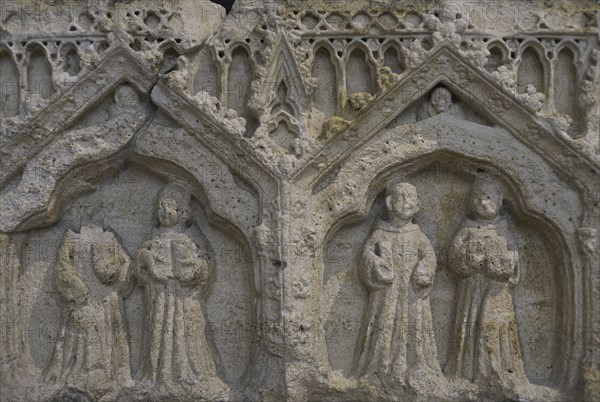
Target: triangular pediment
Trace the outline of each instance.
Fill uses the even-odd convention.
[[[295,177],[314,171],[321,178],[337,168],[356,150],[387,127],[405,111],[412,107],[435,88],[443,85],[468,105],[482,114],[490,122],[507,130],[519,141],[557,168],[562,170],[571,176],[585,188],[595,181],[600,168],[597,164],[552,131],[550,124],[537,116],[512,93],[503,88],[491,78],[468,63],[452,48],[445,46],[438,49],[418,67],[404,75],[388,90],[373,99],[358,117],[332,138],[313,156],[309,162],[296,171]],[[319,168],[327,165],[326,169]]]
[[[209,149],[222,159],[229,166],[239,172],[262,172],[267,175],[279,176],[274,172],[261,159],[257,157],[248,139],[244,137],[245,129],[241,119],[233,119],[230,114],[232,110],[224,110],[216,98],[207,97],[201,92],[198,96],[192,97],[180,88],[170,84],[168,80],[160,79],[154,87],[151,94],[152,101],[159,109],[163,113],[193,135]]]
[[[118,44],[114,49],[110,50],[95,69],[91,71],[66,91],[58,95],[44,108],[40,110],[21,124],[11,129],[0,142],[1,155],[0,162],[0,184],[4,183],[21,170],[28,161],[69,127],[79,120],[86,112],[96,105],[116,88],[120,83],[127,82],[133,86],[139,93],[148,94],[155,82],[157,75],[138,54]]]

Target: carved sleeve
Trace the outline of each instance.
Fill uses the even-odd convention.
[[[174,240],[172,246],[176,264],[174,271],[176,277],[180,280],[182,284],[190,285],[199,283],[200,282],[206,282],[206,277],[208,273],[208,262],[201,257],[197,255],[197,247],[189,238]]]
[[[391,241],[382,236],[379,236],[375,231],[367,241],[364,248],[361,264],[361,273],[364,281],[367,287],[375,289],[383,288],[390,285],[394,281],[393,262],[393,258]]]
[[[155,272],[154,265],[155,263],[151,246],[151,242],[147,240],[142,246],[138,252],[133,268],[136,276],[142,283],[152,282],[151,277],[151,272]]]
[[[520,282],[521,270],[519,259],[519,254],[516,243],[514,237],[511,236],[510,232],[508,232],[507,237],[507,242],[509,266],[511,267],[511,274],[509,278],[510,285],[515,286]]]
[[[469,262],[468,243],[469,233],[468,229],[461,229],[452,242],[448,252],[448,270],[451,275],[458,279],[462,279],[471,275],[472,271]]]
[[[509,248],[509,244],[506,238],[502,236],[496,236],[488,239],[486,258],[486,275],[487,275],[496,280],[508,282],[514,286],[518,283],[520,274],[518,264],[518,252]]]
[[[434,250],[428,238],[422,232],[419,234],[418,253],[418,262],[413,271],[412,276],[412,281],[413,289],[422,297],[426,297],[430,292],[433,282],[437,263]]]
[[[76,304],[85,304],[89,298],[89,290],[77,273],[74,261],[74,257],[75,250],[71,241],[69,234],[67,233],[60,246],[58,252],[56,269],[55,274],[55,289],[65,298],[67,302],[73,302]]]

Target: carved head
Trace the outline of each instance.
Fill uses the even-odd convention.
[[[129,85],[125,84],[120,86],[115,90],[114,97],[115,102],[118,106],[125,107],[137,107],[140,103],[140,99],[138,94],[134,88]]]
[[[386,194],[385,201],[386,207],[390,214],[402,219],[405,220],[411,219],[419,210],[419,201],[416,187],[409,183],[401,182],[397,182],[388,185],[386,189]]]
[[[191,195],[185,188],[178,184],[174,183],[169,183],[162,188],[158,196],[158,216],[161,226],[168,227],[172,227],[180,223],[186,222],[190,219],[192,214],[191,205]]]
[[[477,179],[473,184],[470,191],[468,209],[474,218],[491,219],[495,218],[498,214],[500,205],[500,197],[499,192],[495,185]]]
[[[536,89],[535,85],[531,84],[527,84],[526,87],[526,93],[530,95],[535,95],[537,93],[537,89]]]
[[[450,92],[444,87],[438,87],[432,92],[431,97],[431,105],[437,113],[443,113],[451,110],[452,106],[452,96]]]

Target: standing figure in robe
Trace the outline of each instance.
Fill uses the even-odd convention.
[[[173,392],[183,389],[187,392],[200,392],[207,396],[207,387],[216,392],[221,392],[227,388],[217,375],[215,365],[205,337],[205,322],[201,306],[200,297],[208,282],[208,262],[200,256],[200,250],[191,238],[186,234],[186,223],[192,218],[191,195],[186,189],[176,183],[169,183],[158,194],[158,213],[159,227],[154,230],[149,240],[145,241],[137,254],[136,277],[143,287],[145,295],[145,306],[139,371],[137,375],[139,380],[149,382],[162,391]]]
[[[131,385],[129,351],[120,303],[121,296],[128,290],[130,260],[113,233],[94,225],[81,227],[80,233],[67,231],[59,248],[54,283],[56,288],[66,303],[62,327],[46,377],[47,381],[72,386],[88,392],[97,400],[110,400],[115,397],[118,386]]]
[[[477,181],[473,185],[469,194],[468,215],[450,246],[448,254],[449,273],[458,280],[454,334],[446,369],[446,374],[451,377],[460,377],[479,384],[492,386],[501,385],[508,389],[518,382],[527,382],[520,348],[516,318],[511,288],[518,284],[520,275],[517,252],[505,221],[499,215],[500,202],[497,191],[493,185]]]
[[[360,377],[375,377],[383,384],[404,386],[419,379],[443,379],[438,360],[429,299],[436,268],[436,257],[430,242],[418,225],[412,223],[412,218],[420,207],[416,188],[408,183],[393,183],[386,190],[385,204],[389,214],[389,222],[379,221],[365,244],[360,268],[362,278],[369,291],[369,299],[355,363],[355,374]]]

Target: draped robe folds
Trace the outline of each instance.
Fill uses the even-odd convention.
[[[516,318],[511,290],[519,281],[519,270],[516,251],[511,251],[506,237],[498,234],[499,226],[493,224],[481,225],[474,222],[467,222],[459,231],[449,250],[449,272],[459,280],[456,299],[455,337],[452,344],[446,369],[446,375],[460,377],[480,383],[487,382],[499,384],[511,379],[526,379],[519,343]]]
[[[207,261],[198,256],[197,247],[187,235],[173,232],[165,232],[145,242],[138,253],[136,273],[145,290],[145,303],[146,309],[144,317],[140,370],[138,374],[139,379],[149,381],[160,386],[196,385],[206,383],[208,378],[220,382],[216,374],[215,366],[205,336],[205,324],[199,299],[202,287],[206,286],[208,271]]]
[[[360,377],[377,376],[381,381],[405,384],[409,379],[409,374],[419,372],[435,376],[442,376],[438,360],[429,299],[428,297],[435,273],[436,259],[431,243],[417,225],[410,223],[400,228],[381,220],[365,244],[360,270],[362,278],[370,292],[355,368],[355,374]]]
[[[67,302],[64,313],[63,323],[55,348],[53,357],[46,376],[46,381],[70,384],[89,391],[96,397],[100,398],[110,392],[116,384],[126,384],[131,381],[129,353],[124,322],[121,313],[119,293],[126,289],[128,278],[129,258],[112,233],[104,231],[99,227],[91,225],[81,229],[81,233],[67,232],[59,249],[55,280],[55,287]],[[96,286],[87,286],[93,281],[97,282]]]

